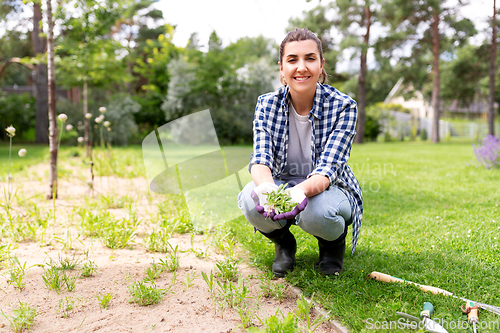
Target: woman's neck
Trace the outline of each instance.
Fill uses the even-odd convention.
[[[303,94],[298,95],[300,96],[294,96],[293,92],[291,92],[291,101],[293,106],[298,115],[304,116],[308,115],[312,108],[314,99],[314,94],[311,96],[306,96]]]

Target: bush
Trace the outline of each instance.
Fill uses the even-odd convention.
[[[485,166],[488,170],[494,167],[500,167],[500,139],[490,134],[474,147],[474,152],[478,162]]]
[[[16,139],[27,140],[34,140],[34,129],[36,118],[35,98],[28,93],[22,94],[7,94],[0,92],[0,140],[8,140],[4,129],[11,125],[13,125],[16,130]]]
[[[134,134],[138,132],[138,127],[134,119],[134,114],[135,114],[141,111],[141,105],[132,99],[133,98],[129,95],[121,93],[113,96],[107,107],[107,111],[104,115],[105,117],[104,121],[109,121],[110,123],[111,132],[104,130],[104,135],[107,141],[111,137],[111,142],[116,145],[127,145],[129,140]]]
[[[428,139],[428,135],[426,130],[424,127],[420,133],[420,137],[422,141],[426,141]]]

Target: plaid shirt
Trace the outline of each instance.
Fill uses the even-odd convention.
[[[358,182],[348,164],[352,142],[356,133],[357,107],[355,101],[331,86],[323,85],[318,82],[312,109],[308,116],[312,124],[311,152],[314,169],[307,177],[317,174],[326,176],[330,179],[330,183],[339,187],[349,199],[353,209],[352,220],[353,229],[352,250],[351,255],[354,254],[361,226],[363,209],[362,202],[362,193]],[[289,111],[288,107],[290,99],[289,87],[283,86],[276,91],[260,96],[256,108],[253,124],[253,151],[249,168],[254,164],[262,164],[269,167],[274,178],[279,178],[285,168],[288,146]]]

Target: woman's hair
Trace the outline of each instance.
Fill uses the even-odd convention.
[[[312,40],[316,42],[320,55],[320,62],[324,61],[323,60],[323,53],[321,40],[317,37],[318,36],[306,28],[295,28],[293,31],[289,31],[281,43],[279,49],[279,60],[282,64],[284,49],[286,44],[290,42],[309,40]],[[327,74],[324,68],[323,68],[318,81],[322,84],[328,82]],[[280,76],[280,83],[285,84],[282,79]]]

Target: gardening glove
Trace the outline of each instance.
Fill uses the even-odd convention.
[[[293,187],[287,190],[291,198],[291,201],[297,204],[291,211],[279,214],[274,215],[273,219],[275,220],[291,219],[296,217],[300,212],[304,210],[307,204],[307,197],[302,189],[295,187]]]
[[[251,197],[254,201],[256,210],[265,218],[270,217],[268,218],[273,218],[275,214],[274,210],[267,203],[267,194],[272,192],[278,189],[278,187],[275,183],[265,182],[255,188],[251,193]]]

